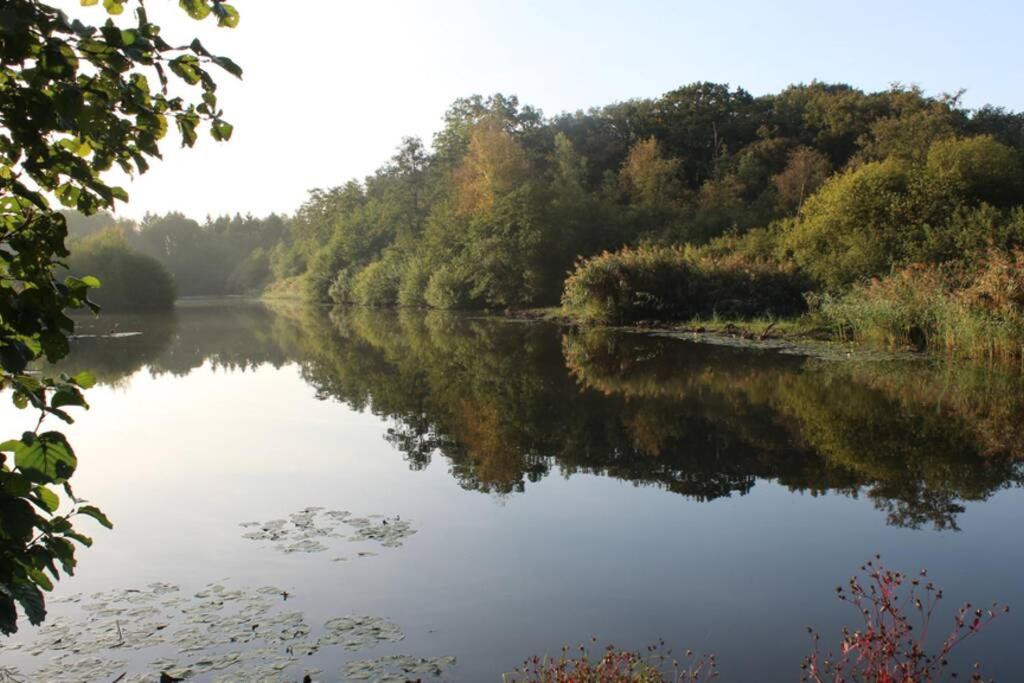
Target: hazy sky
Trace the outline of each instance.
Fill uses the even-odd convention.
[[[324,0],[233,0],[243,19],[234,31],[182,20],[173,0],[149,2],[149,13],[175,42],[199,34],[213,51],[232,56],[246,71],[242,83],[224,74],[221,101],[236,129],[229,144],[205,142],[190,152],[167,148],[164,161],[128,187],[132,202],[119,213],[130,216],[176,209],[198,218],[224,212],[292,212],[309,188],[335,185],[370,173],[389,157],[403,135],[418,135],[429,141],[449,103],[459,96],[503,92],[552,114],[633,98],[655,96],[692,81],[707,80],[740,85],[756,95],[814,79],[848,83],[873,91],[896,81],[919,85],[931,94],[967,88],[965,103],[973,108],[987,102],[1024,110],[1024,62],[1020,53],[1024,6],[1020,0],[954,1],[937,0],[835,1],[692,0],[619,2],[540,0],[524,2],[480,0],[374,1]]]

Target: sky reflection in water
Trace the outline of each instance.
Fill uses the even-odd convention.
[[[621,646],[643,646],[663,638],[675,647],[717,652],[724,680],[795,680],[809,643],[803,626],[813,623],[831,643],[854,615],[834,598],[834,589],[877,551],[896,569],[926,568],[948,594],[940,626],[960,601],[1024,603],[1019,571],[1022,561],[1024,389],[1020,377],[970,368],[938,369],[923,363],[839,363],[655,338],[450,315],[269,307],[250,303],[183,304],[172,317],[103,318],[101,325],[145,332],[138,337],[78,341],[70,365],[94,370],[104,384],[89,393],[92,409],[69,430],[81,460],[75,489],[102,506],[117,525],[82,554],[78,575],[57,588],[60,596],[172,581],[189,594],[211,584],[281,587],[313,626],[349,613],[383,616],[400,625],[406,639],[357,652],[324,648],[301,661],[336,681],[346,661],[390,654],[458,657],[450,678],[493,681],[528,657],[596,637]],[[284,553],[244,537],[243,521],[281,519],[308,506],[401,517],[417,530],[397,548],[333,545],[323,553]],[[986,673],[1007,681],[1022,668],[1018,618],[1012,614],[963,651],[964,661],[983,659]],[[156,652],[118,654],[127,669],[143,671]],[[3,658],[27,671],[46,661],[15,650]],[[31,642],[35,635],[26,628],[14,642]],[[70,608],[53,602],[51,619]]]

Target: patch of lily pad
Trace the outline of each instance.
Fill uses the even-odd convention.
[[[387,517],[380,515],[358,517],[346,510],[327,510],[321,507],[309,507],[291,514],[287,519],[275,519],[262,522],[242,522],[241,527],[254,530],[242,534],[245,539],[268,542],[277,550],[286,554],[323,552],[331,548],[336,548],[339,541],[372,541],[389,548],[398,547],[416,531],[409,522],[398,517]],[[367,556],[373,553],[359,552],[358,556]],[[335,559],[340,561],[348,558],[340,557]]]
[[[429,658],[422,658],[405,655],[390,655],[374,659],[359,660],[348,663],[344,669],[344,676],[350,680],[371,680],[377,683],[405,683],[410,680],[419,680],[424,677],[441,678],[449,668],[456,664],[456,658],[452,656]]]
[[[175,679],[197,679],[214,682],[299,680],[317,671],[302,668],[303,659],[324,648],[342,648],[353,652],[405,639],[399,625],[380,617],[353,615],[329,619],[315,635],[301,612],[287,609],[287,593],[273,586],[249,589],[213,584],[189,596],[174,584],[153,583],[143,589],[118,590],[63,599],[70,614],[53,617],[41,627],[36,640],[19,648],[36,657],[45,657],[45,662],[26,679],[63,683],[112,680],[137,683],[157,682],[164,673]],[[154,649],[147,667],[137,665],[146,658],[138,652]],[[392,664],[403,665],[410,662],[396,660]]]

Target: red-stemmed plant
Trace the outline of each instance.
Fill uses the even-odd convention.
[[[714,654],[697,656],[691,651],[687,651],[683,661],[672,656],[672,652],[662,643],[649,647],[643,652],[617,649],[609,645],[599,657],[592,656],[586,646],[579,646],[575,651],[565,646],[558,658],[535,656],[525,662],[522,667],[504,677],[505,683],[681,683],[713,680],[718,676]]]
[[[911,578],[903,573],[885,568],[879,555],[861,567],[862,575],[852,577],[847,588],[837,587],[838,598],[855,606],[864,621],[863,627],[852,631],[844,628],[839,651],[821,655],[818,634],[809,628],[814,642],[814,650],[803,662],[803,680],[812,683],[845,683],[853,681],[876,683],[931,683],[942,678],[957,678],[957,674],[949,670],[949,656],[959,645],[979,632],[999,615],[1009,611],[1008,607],[995,604],[985,610],[966,603],[955,613],[954,626],[936,650],[930,650],[928,640],[934,610],[944,595],[928,578],[925,570]],[[976,663],[970,681],[983,681]]]

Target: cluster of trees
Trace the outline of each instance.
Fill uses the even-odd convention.
[[[987,248],[992,241],[1006,249],[1023,242],[1024,226],[1020,211],[1024,115],[993,107],[968,112],[955,96],[927,97],[919,89],[900,87],[870,94],[846,85],[813,83],[758,97],[723,84],[695,83],[653,99],[640,99],[550,118],[508,96],[472,97],[455,101],[429,148],[419,139],[405,139],[392,160],[363,181],[312,192],[269,257],[276,292],[299,292],[312,299],[369,305],[426,305],[441,308],[526,306],[558,302],[566,275],[580,258],[627,246],[691,244],[719,257],[725,253],[795,265],[821,289],[835,291],[909,261],[938,262]]]
[[[82,239],[70,241],[71,253],[66,262],[67,270],[73,274],[93,274],[100,278],[100,285],[92,295],[92,300],[107,311],[152,310],[167,310],[173,306],[176,294],[174,277],[158,260],[134,250],[130,245],[125,231],[115,228],[107,228]]]
[[[160,215],[148,214],[139,222],[117,219],[107,211],[87,216],[67,211],[70,252],[69,270],[74,274],[90,273],[103,283],[94,298],[109,310],[139,310],[168,307],[165,296],[153,296],[154,289],[165,293],[170,285],[170,303],[175,295],[191,296],[259,293],[271,279],[270,254],[287,233],[285,219],[273,214],[264,218],[238,215],[209,218],[202,224],[177,212]]]

